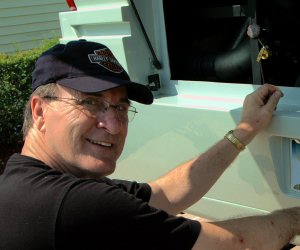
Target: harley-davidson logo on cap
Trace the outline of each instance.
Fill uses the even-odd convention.
[[[91,63],[96,63],[108,70],[115,73],[119,73],[123,72],[123,69],[119,62],[117,60],[109,49],[105,48],[103,49],[95,50],[94,53],[96,54],[88,54],[89,59]]]

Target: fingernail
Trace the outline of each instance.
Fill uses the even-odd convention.
[[[282,92],[279,90],[278,90],[273,94],[276,94],[276,96],[281,97],[285,96],[284,95],[283,92]]]

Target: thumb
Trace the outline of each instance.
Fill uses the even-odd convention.
[[[278,90],[272,93],[272,94],[267,101],[265,105],[266,108],[271,112],[275,110],[278,103],[280,99],[283,95],[284,94],[280,91]]]

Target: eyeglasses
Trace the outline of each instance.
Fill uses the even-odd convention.
[[[85,98],[86,99],[70,98],[62,97],[46,95],[47,96],[43,96],[43,98],[52,100],[61,101],[67,100],[76,102],[75,103],[75,104],[81,107],[86,111],[92,116],[95,116],[97,112],[105,113],[109,110],[110,106],[112,109],[113,107],[116,112],[120,120],[128,122],[132,121],[137,113],[136,108],[132,106],[127,103],[121,103],[116,105],[110,104],[107,100],[103,99],[99,99]]]

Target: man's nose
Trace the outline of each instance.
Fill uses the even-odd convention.
[[[125,126],[124,121],[121,120],[116,110],[111,107],[104,113],[100,112],[96,115],[97,123],[97,127],[106,129],[109,133],[114,134],[118,134],[122,129]]]

